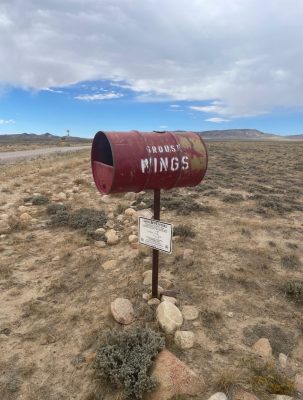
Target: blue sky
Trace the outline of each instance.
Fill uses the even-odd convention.
[[[185,0],[102,0],[69,0],[65,2],[29,0],[25,4],[16,0],[2,0],[0,6],[0,134],[30,132],[64,135],[67,129],[75,136],[92,137],[97,130],[202,130],[241,128],[254,128],[266,132],[280,134],[303,134],[303,111],[303,2],[299,0],[267,0],[267,6],[260,0],[196,0],[189,3]]]
[[[49,132],[59,135],[65,135],[68,128],[72,136],[91,137],[99,130],[129,130],[133,129],[144,130],[203,130],[241,128],[256,128],[270,133],[285,134],[294,134],[302,132],[303,116],[301,112],[278,110],[256,117],[234,118],[228,121],[217,122],[207,121],[208,119],[219,118],[216,113],[199,111],[190,107],[205,107],[210,105],[213,101],[176,101],[161,99],[142,100],[139,94],[108,81],[93,81],[89,82],[81,82],[70,86],[37,91],[14,88],[7,88],[0,99],[2,116],[7,119],[0,127],[0,134],[28,132],[41,133]]]

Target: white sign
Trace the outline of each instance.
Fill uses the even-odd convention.
[[[139,243],[167,253],[172,253],[172,245],[173,225],[156,220],[139,217]]]

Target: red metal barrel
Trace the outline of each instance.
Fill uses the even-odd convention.
[[[148,189],[170,189],[176,187],[194,186],[200,183],[207,171],[207,148],[200,135],[192,132],[140,132],[136,131],[124,132],[106,132],[100,131],[95,135],[92,146],[91,157],[93,177],[99,191],[106,194],[124,192],[138,192]]]

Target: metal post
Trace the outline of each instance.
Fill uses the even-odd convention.
[[[152,297],[157,299],[158,295],[158,277],[159,257],[159,251],[155,249],[153,249],[152,264]],[[154,219],[156,220],[160,220],[160,189],[155,189],[154,192]]]

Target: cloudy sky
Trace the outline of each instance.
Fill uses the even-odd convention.
[[[63,0],[0,0],[0,133],[27,132],[65,134],[67,128],[75,135],[92,136],[98,130],[127,130],[131,129],[152,130],[176,129],[195,130],[221,129],[247,127],[280,134],[303,134],[303,0]]]

